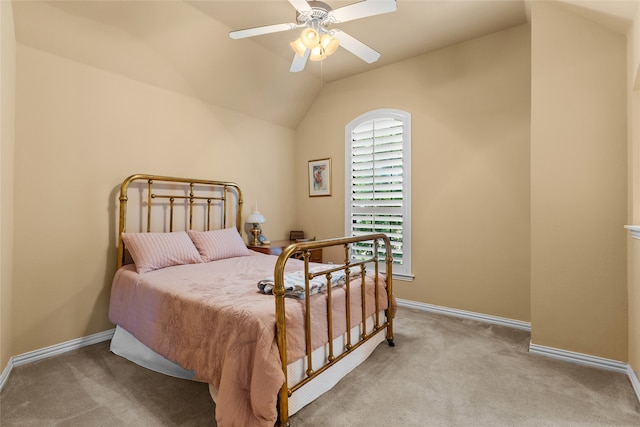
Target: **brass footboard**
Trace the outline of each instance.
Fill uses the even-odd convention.
[[[278,408],[280,426],[289,426],[288,399],[294,392],[331,367],[381,331],[386,329],[386,338],[390,346],[393,346],[392,285],[392,259],[390,242],[386,234],[372,234],[364,236],[339,238],[324,240],[294,243],[285,248],[278,258],[274,271],[275,289],[277,342],[280,354],[285,381],[279,393]],[[286,340],[284,271],[286,263],[293,253],[302,253],[304,258],[305,294],[305,303],[306,377],[294,385],[288,385],[287,370],[288,366]],[[311,323],[310,290],[309,281],[316,277],[326,277],[327,281],[326,291],[327,305],[328,356],[321,368],[313,370],[311,338]],[[335,355],[333,347],[333,314],[331,276],[340,271],[344,271],[346,280],[345,285],[346,344],[339,354]],[[309,268],[310,250],[332,246],[344,246],[344,265],[328,265],[326,269],[311,272]],[[380,320],[379,281],[377,254],[380,240],[384,241],[385,250],[387,306],[384,323]],[[364,284],[367,263],[372,263],[374,267],[375,304],[374,323],[371,331],[367,331],[366,292]],[[359,269],[362,281],[361,290],[361,319],[351,319],[350,286],[351,276],[355,269]],[[373,257],[362,261],[351,262],[350,246],[353,242],[373,241]],[[362,323],[362,332],[354,343],[350,331],[352,327]]]

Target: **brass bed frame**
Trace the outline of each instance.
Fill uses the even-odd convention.
[[[390,241],[384,233],[368,235],[293,243],[284,249],[276,261],[274,272],[275,287],[276,339],[279,350],[285,380],[278,396],[278,417],[280,426],[289,426],[289,398],[294,392],[337,363],[380,332],[386,329],[386,341],[393,347],[392,278],[392,258]],[[191,230],[197,225],[205,231],[234,226],[241,232],[243,199],[240,187],[232,182],[140,174],[134,174],[125,179],[121,186],[119,200],[118,268],[129,262],[121,234],[127,230],[127,211],[130,187],[137,186],[141,196],[139,200],[141,213],[139,228],[135,232],[172,231],[180,219],[176,220],[175,210],[177,205],[186,211],[182,221],[185,228]],[[304,260],[305,300],[306,377],[296,384],[289,387],[287,375],[284,274],[286,262],[295,254]],[[311,345],[309,280],[324,275],[327,281],[326,292],[327,304],[328,356],[321,368],[314,371]],[[351,321],[350,304],[350,283],[353,270],[359,268],[361,277],[365,277],[368,262],[374,265],[375,301],[375,311],[372,329],[367,332],[366,293],[365,286],[361,286],[361,318],[354,326]],[[332,295],[330,283],[332,274],[341,270],[345,272],[347,330],[345,334],[346,344],[340,353],[335,355],[332,316]],[[310,272],[310,256],[312,250],[333,246],[344,246],[344,263],[340,265],[327,265],[326,269]],[[381,240],[385,249],[387,307],[383,321],[380,315],[378,263],[376,257]],[[370,258],[355,262],[351,261],[351,244],[364,241],[373,241],[373,250]],[[164,214],[160,229],[152,229],[152,207],[159,208]],[[351,328],[361,323],[359,336],[352,343]],[[221,221],[215,226],[212,208],[221,210]],[[193,217],[201,215],[200,222]]]

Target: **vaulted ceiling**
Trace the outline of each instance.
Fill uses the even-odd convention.
[[[380,60],[369,65],[342,48],[324,61],[309,63],[301,73],[289,73],[289,67],[294,55],[288,43],[296,38],[299,30],[265,35],[241,40],[230,40],[228,31],[270,24],[296,22],[295,10],[287,0],[237,1],[58,1],[49,2],[13,1],[17,41],[25,45],[199,99],[211,105],[233,110],[295,129],[323,84],[361,73],[453,44],[527,22],[527,3],[523,0],[398,0],[396,12],[343,23],[338,27],[381,53]],[[577,3],[586,13],[594,12],[615,26],[629,14],[628,1],[594,2],[608,4],[605,12],[581,7],[584,2],[562,1],[570,6]],[[335,9],[355,1],[326,0]]]

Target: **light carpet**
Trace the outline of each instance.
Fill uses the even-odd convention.
[[[292,426],[633,426],[640,426],[640,406],[626,375],[528,354],[529,332],[400,307],[395,322],[395,348],[381,343],[371,357],[330,391],[290,418]],[[0,425],[4,427],[21,426],[215,426],[215,409],[206,384],[171,378],[145,369],[109,352],[109,342],[104,342],[47,359],[14,368],[0,395]]]

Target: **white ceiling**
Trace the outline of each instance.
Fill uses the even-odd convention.
[[[151,1],[60,1],[40,2],[13,0],[17,42],[171,90],[197,97],[210,104],[234,110],[289,127],[295,128],[324,83],[351,76],[457,43],[528,22],[528,0],[397,0],[397,11],[336,25],[381,53],[380,60],[370,65],[341,48],[323,62],[309,62],[302,73],[288,73],[294,55],[288,43],[298,36],[297,30],[233,41],[228,36],[229,31],[271,24],[295,22],[295,10],[287,0],[235,1]],[[588,1],[562,0],[562,4],[593,17],[599,17],[612,27],[628,21],[637,8],[638,1]],[[325,0],[335,9],[356,1]]]

